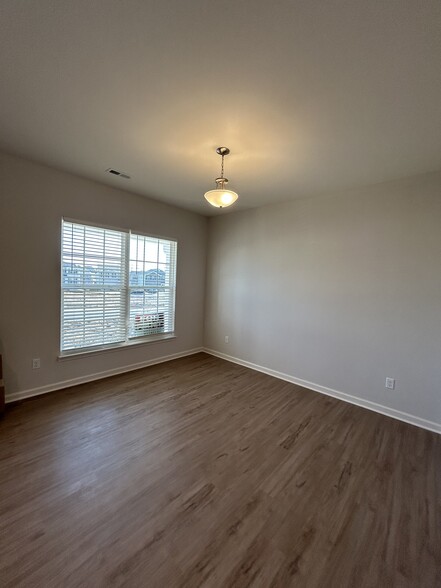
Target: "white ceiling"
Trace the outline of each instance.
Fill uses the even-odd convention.
[[[219,173],[220,159],[214,148],[226,144],[232,152],[225,162],[231,188],[240,194],[233,210],[369,184],[441,168],[441,0],[83,0],[2,0],[0,8],[0,148],[94,179],[205,214],[221,214],[204,201],[203,192],[214,187],[214,179]],[[130,174],[130,180],[113,177],[104,172],[109,166]]]

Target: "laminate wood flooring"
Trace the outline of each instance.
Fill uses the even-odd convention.
[[[0,586],[5,587],[165,587],[205,587],[390,588],[441,587],[441,436],[400,422],[204,354],[196,355],[39,397],[10,406],[0,426]]]

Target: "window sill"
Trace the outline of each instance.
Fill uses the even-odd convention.
[[[58,355],[57,359],[62,361],[72,359],[93,355],[101,353],[113,352],[136,346],[168,341],[177,337],[173,332],[169,334],[152,336],[138,340],[134,340],[106,347],[89,348],[84,350],[74,350],[65,352]]]

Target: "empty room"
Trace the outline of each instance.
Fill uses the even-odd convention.
[[[437,588],[441,586],[441,3],[437,0],[235,0],[88,0],[1,0],[0,15],[0,587],[4,588],[229,588]]]

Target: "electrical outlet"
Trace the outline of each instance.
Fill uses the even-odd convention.
[[[40,367],[40,358],[36,358],[32,360],[32,369],[39,369]]]
[[[387,376],[385,383],[385,388],[393,390],[395,389],[395,379],[388,377]]]
[[[228,344],[229,342],[229,337],[227,334],[225,337],[225,343]]]

